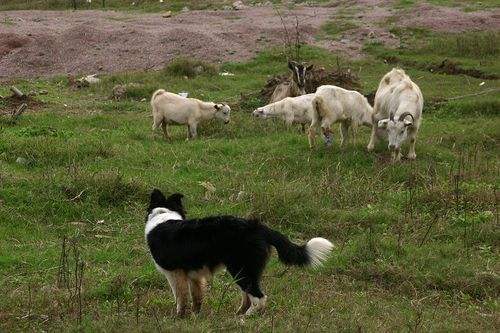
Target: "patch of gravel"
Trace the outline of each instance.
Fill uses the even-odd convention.
[[[87,74],[105,72],[115,72],[138,69],[159,69],[175,57],[185,55],[213,62],[235,61],[252,58],[258,51],[282,44],[282,34],[281,22],[271,7],[255,7],[237,11],[191,11],[179,14],[171,18],[164,18],[159,14],[132,14],[109,11],[78,11],[74,12],[40,11],[13,11],[0,14],[0,20],[6,16],[13,24],[2,28],[11,39],[28,40],[0,53],[0,81],[16,77],[50,76],[56,74]],[[321,25],[337,9],[333,8],[299,7],[294,10],[283,14],[290,25],[298,17],[304,42],[312,43]],[[0,36],[0,47],[6,38]]]
[[[248,7],[242,10],[202,11],[189,11],[164,19],[161,14],[146,14],[104,11],[9,11],[0,13],[0,22],[10,22],[0,26],[0,82],[18,78],[30,78],[63,74],[77,75],[81,74],[110,73],[131,70],[159,69],[175,57],[188,56],[212,62],[239,61],[250,59],[257,53],[272,46],[282,45],[283,33],[280,20],[272,7]],[[294,24],[296,15],[300,22],[302,39],[307,43],[324,47],[333,52],[343,53],[355,58],[362,56],[362,45],[369,40],[378,41],[390,47],[398,47],[400,40],[380,24],[398,13],[393,8],[390,0],[348,0],[332,6],[319,7],[297,6],[294,10],[282,12],[288,25]],[[440,31],[464,31],[472,29],[500,30],[500,11],[465,13],[459,9],[420,4],[402,16],[399,23],[406,26],[421,26]],[[336,41],[320,40],[316,38],[323,23],[338,14],[344,8],[355,8],[352,18],[358,27],[345,32]]]
[[[454,32],[481,31],[487,30],[490,31],[496,31],[500,30],[500,10],[496,9],[485,11],[464,12],[460,7],[440,7],[424,3],[418,5],[413,8],[399,21],[403,26],[410,27],[421,27],[440,32]]]

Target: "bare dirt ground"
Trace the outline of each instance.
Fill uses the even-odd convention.
[[[262,49],[282,44],[283,36],[281,22],[272,7],[251,7],[238,11],[189,11],[167,19],[158,14],[147,14],[106,11],[9,11],[0,13],[0,80],[4,81],[19,77],[28,78],[61,74],[84,74],[117,72],[129,70],[158,69],[174,58],[183,55],[213,62],[233,61],[249,59]],[[334,52],[341,52],[353,57],[360,57],[363,43],[368,39],[377,40],[389,46],[398,46],[399,40],[387,30],[382,23],[395,15],[403,25],[427,27],[435,30],[456,32],[469,30],[473,27],[479,30],[500,30],[500,11],[465,13],[459,9],[420,5],[410,12],[397,13],[388,1],[374,0],[359,0],[347,2],[357,11],[352,15],[358,27],[345,32],[333,42],[317,38],[321,25],[339,13],[343,7],[301,7],[282,13],[289,25],[295,23],[295,14],[300,22],[302,39],[307,43],[322,46]]]

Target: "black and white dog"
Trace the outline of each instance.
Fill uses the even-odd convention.
[[[283,235],[267,227],[256,220],[251,220],[230,216],[219,216],[196,219],[186,219],[185,212],[182,202],[183,195],[177,193],[166,198],[160,190],[154,189],[151,195],[145,230],[145,237],[157,269],[166,276],[176,299],[178,316],[183,316],[186,312],[189,291],[192,298],[194,312],[200,312],[204,291],[207,281],[218,268],[225,267],[242,290],[242,303],[237,313],[249,315],[265,307],[267,297],[260,290],[260,279],[270,253],[270,246],[276,247],[280,261],[288,265],[306,265],[319,266],[325,261],[333,246],[329,241],[323,238],[314,238],[301,247],[291,242]]]

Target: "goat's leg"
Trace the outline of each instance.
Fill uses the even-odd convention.
[[[341,122],[340,128],[341,130],[341,140],[340,145],[343,147],[347,144],[348,138],[349,123],[345,122]]]
[[[311,124],[308,130],[308,140],[310,149],[314,148],[315,144],[316,129],[316,125],[315,124]]]
[[[306,126],[305,128],[306,125],[302,123],[301,126],[301,132],[300,130],[301,134],[306,133]]]
[[[374,124],[373,123],[372,128],[370,140],[368,144],[367,149],[369,152],[373,151],[376,143],[377,141],[377,124],[375,121]]]
[[[329,147],[332,145],[333,141],[333,137],[332,132],[330,126],[322,126],[322,131],[326,146]]]
[[[400,162],[401,158],[401,154],[400,149],[396,149],[392,151],[392,158],[391,156],[392,163]]]
[[[166,122],[164,120],[161,124],[161,125],[165,139],[167,140],[171,140],[171,137],[168,130],[168,126]]]
[[[416,134],[411,133],[409,137],[410,144],[409,147],[409,151],[407,157],[409,160],[413,160],[416,159],[415,147],[416,143]]]
[[[152,134],[153,138],[155,137],[155,132],[163,123],[163,118],[158,115],[153,114]]]
[[[190,138],[191,139],[195,139],[197,136],[197,125],[196,123],[192,123],[188,125],[189,132]]]

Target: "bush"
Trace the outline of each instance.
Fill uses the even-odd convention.
[[[165,66],[164,70],[166,74],[177,76],[187,76],[188,78],[192,78],[201,75],[206,75],[210,76],[218,74],[218,69],[215,65],[203,62],[204,61],[199,60],[183,58],[177,58]]]

